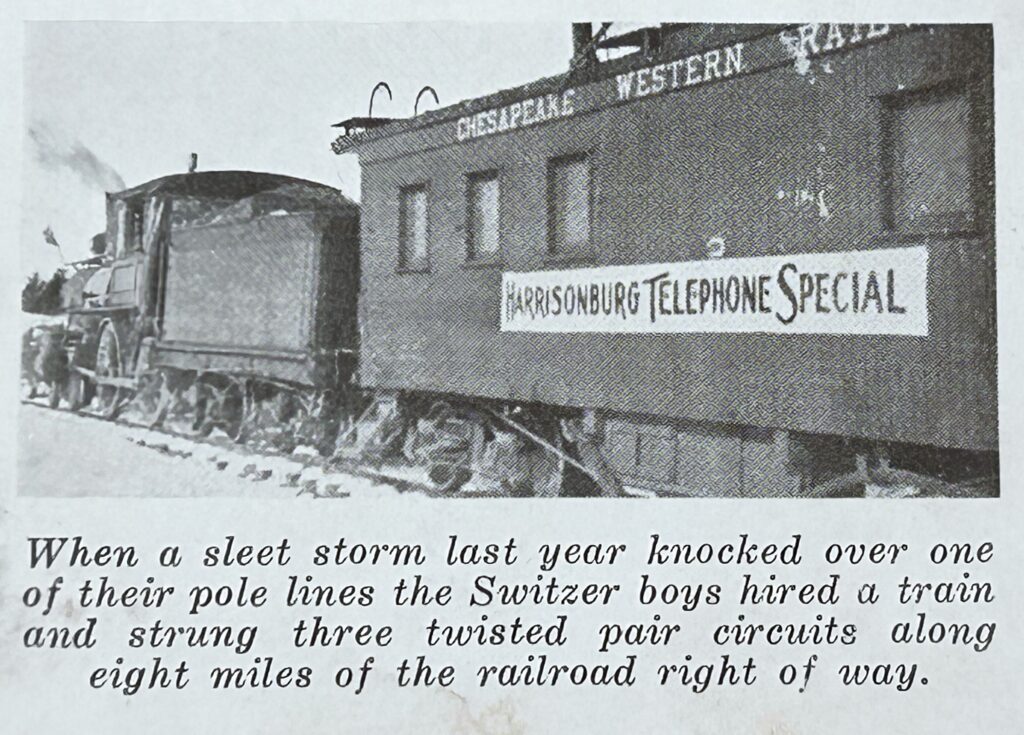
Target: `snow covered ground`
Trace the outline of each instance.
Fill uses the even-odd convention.
[[[241,497],[270,499],[356,496],[363,494],[379,495],[400,492],[395,486],[346,473],[328,472],[300,456],[264,456],[226,441],[205,442],[50,409],[34,404],[22,404],[19,413],[18,484],[20,496],[96,497],[111,496],[146,497]]]

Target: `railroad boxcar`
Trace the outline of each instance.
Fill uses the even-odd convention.
[[[379,392],[467,401],[515,421],[515,411],[571,422],[598,447],[600,455],[559,449],[575,442],[562,431],[559,441],[524,418],[516,429],[585,471],[601,460],[626,484],[666,493],[760,496],[845,494],[851,487],[912,485],[923,494],[993,493],[998,487],[995,285],[992,35],[990,26],[809,23],[801,25],[672,24],[614,36],[577,26],[574,57],[567,73],[397,121],[355,120],[333,144],[335,153],[358,152],[362,172],[360,384]]]
[[[77,408],[96,391],[102,412],[116,415],[130,400],[147,405],[150,422],[160,423],[189,390],[194,421],[220,424],[236,436],[256,402],[270,393],[312,400],[311,396],[336,395],[354,370],[357,345],[356,304],[358,289],[358,207],[333,188],[288,176],[244,171],[210,171],[171,175],[107,196],[108,264],[86,284],[86,303],[70,312],[73,376],[68,392],[71,406]]]

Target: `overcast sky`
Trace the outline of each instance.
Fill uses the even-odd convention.
[[[564,71],[571,54],[571,35],[568,23],[463,25],[449,23],[407,24],[114,22],[33,22],[26,25],[24,200],[22,210],[22,272],[50,274],[60,263],[56,250],[44,242],[41,232],[50,225],[69,260],[87,256],[89,238],[104,228],[104,192],[187,169],[190,152],[198,153],[200,170],[245,169],[282,173],[334,185],[357,199],[359,171],[354,156],[337,157],[330,150],[331,124],[347,117],[366,114],[370,91],[380,79],[389,82],[395,101],[378,92],[374,114],[398,117],[411,115],[416,94],[427,83],[435,88],[443,105]]]

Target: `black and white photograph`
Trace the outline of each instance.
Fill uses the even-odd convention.
[[[656,733],[687,735],[1013,735],[1024,730],[1020,679],[1024,496],[1024,372],[1024,147],[1024,14],[1003,0],[840,3],[830,0],[765,3],[425,0],[421,2],[18,0],[0,18],[0,130],[8,163],[0,180],[0,246],[4,247],[0,443],[0,730],[13,735],[544,735]]]
[[[63,496],[197,494],[281,497],[413,492],[438,497],[991,497],[999,495],[992,27],[983,24],[802,23],[328,24],[36,23],[27,25],[21,255],[23,337],[18,456],[22,493]]]

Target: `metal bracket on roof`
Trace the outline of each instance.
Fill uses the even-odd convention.
[[[371,93],[369,102],[368,117],[354,117],[332,125],[332,127],[342,128],[343,132],[332,144],[332,150],[339,155],[346,152],[352,148],[352,142],[350,138],[358,133],[380,127],[393,121],[393,118],[373,118],[373,106],[376,93],[382,89],[388,94],[389,100],[393,100],[392,92],[387,82],[379,81]]]
[[[371,93],[369,104],[368,118],[373,118],[373,104],[375,95],[379,89],[383,88],[388,93],[389,100],[393,100],[392,92],[388,84],[383,81],[379,81]]]
[[[435,104],[439,104],[439,99],[437,93],[431,86],[427,85],[422,88],[417,95],[414,105],[414,118],[418,113],[418,104],[422,96],[426,92],[430,92],[434,99]]]

